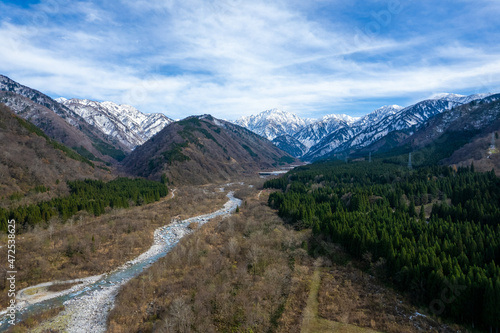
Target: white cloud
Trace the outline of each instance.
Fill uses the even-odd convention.
[[[336,29],[322,25],[303,12],[289,7],[287,2],[245,2],[238,0],[212,1],[123,1],[116,11],[87,2],[79,2],[74,6],[62,7],[46,12],[48,19],[41,25],[3,22],[0,27],[0,44],[9,46],[0,50],[0,72],[11,76],[20,82],[56,96],[91,98],[131,104],[146,112],[163,112],[176,119],[192,114],[211,113],[216,116],[230,119],[278,106],[286,106],[288,110],[309,115],[333,110],[340,113],[348,113],[353,101],[384,98],[392,105],[392,98],[404,96],[410,99],[437,91],[477,90],[499,88],[500,56],[493,50],[486,51],[452,39],[432,44],[425,35],[397,40],[381,33],[367,38],[360,38],[358,30],[335,23]],[[80,17],[79,21],[65,20],[65,16]]]

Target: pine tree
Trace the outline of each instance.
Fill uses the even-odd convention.
[[[424,206],[422,203],[420,210],[420,212],[419,217],[421,221],[425,221],[425,211]]]

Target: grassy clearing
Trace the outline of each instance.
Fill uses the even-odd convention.
[[[318,313],[319,305],[318,297],[321,283],[321,278],[322,270],[319,266],[319,262],[317,260],[316,265],[311,281],[307,305],[303,313],[303,320],[301,329],[301,333],[332,332],[337,332],[356,333],[360,332],[365,333],[374,333],[378,331],[367,328],[359,327],[345,323],[337,322],[325,319],[319,317]]]
[[[302,324],[301,333],[309,333],[314,332],[313,326],[317,320],[318,316],[318,305],[319,307],[318,298],[318,293],[320,285],[320,271],[317,266],[312,276],[307,304],[305,309],[303,313],[303,319]]]

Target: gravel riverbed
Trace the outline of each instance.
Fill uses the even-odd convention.
[[[143,269],[148,267],[163,254],[166,253],[178,243],[181,238],[193,231],[188,227],[192,223],[196,223],[200,226],[218,216],[225,216],[231,214],[242,201],[233,197],[234,192],[229,192],[227,196],[229,200],[222,209],[210,214],[202,215],[177,222],[168,225],[157,229],[154,234],[154,242],[150,249],[134,259],[128,262],[110,274],[100,282],[98,289],[73,298],[64,303],[66,308],[61,315],[70,317],[67,332],[106,332],[106,323],[109,312],[113,308],[116,296],[121,286],[140,273],[138,270],[136,275],[129,275],[118,281],[108,278],[111,276],[117,276],[122,272],[134,266],[148,262]]]

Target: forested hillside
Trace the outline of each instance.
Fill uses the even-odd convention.
[[[9,210],[0,208],[0,231],[7,231],[7,221],[11,219],[15,220],[18,227],[18,233],[43,222],[47,222],[54,216],[60,217],[65,220],[77,213],[84,210],[96,216],[102,215],[107,207],[114,208],[126,208],[132,205],[141,205],[150,203],[158,200],[168,194],[168,188],[162,183],[139,179],[118,178],[107,183],[97,180],[72,181],[67,182],[71,192],[71,196],[55,198],[51,200],[26,206],[20,206],[14,209]]]
[[[86,178],[108,180],[114,177],[109,168],[96,161],[90,161],[87,157],[51,138],[43,131],[30,122],[14,114],[11,109],[0,103],[0,207],[5,207],[42,201],[58,196],[67,194],[66,182]]]
[[[270,194],[269,205],[278,210],[280,216],[298,229],[312,228],[314,234],[322,236],[331,242],[343,245],[350,253],[359,258],[364,258],[382,267],[390,281],[403,290],[409,290],[416,302],[429,308],[434,314],[446,316],[470,325],[487,329],[500,326],[500,180],[493,172],[475,173],[473,167],[455,169],[440,166],[424,167],[414,170],[399,165],[379,162],[365,162],[353,163],[327,162],[302,167],[281,178],[267,181],[265,187],[283,190]]]
[[[122,163],[123,170],[132,175],[158,180],[164,175],[176,184],[202,184],[228,180],[235,176],[253,175],[258,171],[279,167],[288,163],[292,163],[296,160],[277,148],[269,141],[243,128],[225,121],[214,118],[208,114],[203,116],[193,116],[177,122],[170,124],[143,145],[135,149]]]

